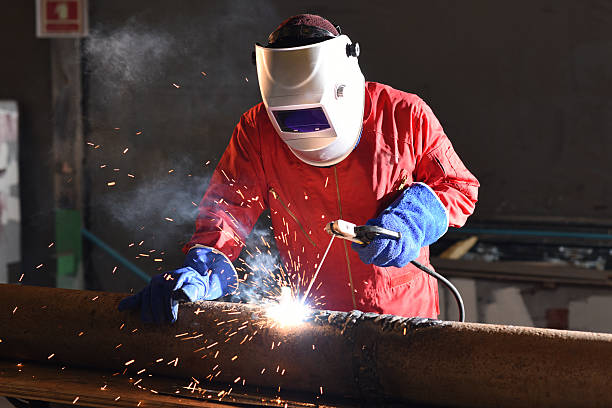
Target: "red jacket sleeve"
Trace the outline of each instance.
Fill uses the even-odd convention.
[[[250,122],[245,113],[235,128],[231,140],[213,174],[206,192],[199,206],[199,214],[197,218],[195,232],[191,239],[182,249],[185,253],[195,245],[203,245],[215,248],[221,251],[233,261],[238,257],[245,240],[262,211],[268,206],[265,184],[265,178],[260,155],[260,139],[256,125]]]
[[[458,156],[439,122],[430,108],[423,101],[416,105],[412,115],[413,146],[417,160],[414,177],[415,181],[424,182],[434,190],[448,211],[449,219],[449,226],[456,227],[461,227],[473,212],[477,201],[479,182],[466,167]]]

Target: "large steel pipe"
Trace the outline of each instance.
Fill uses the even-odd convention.
[[[197,380],[202,384],[211,379],[237,388],[245,384],[315,395],[326,394],[350,397],[374,403],[386,399],[465,407],[570,406],[612,406],[612,335],[506,326],[445,322],[372,314],[319,311],[301,325],[291,328],[274,327],[259,306],[210,302],[182,305],[176,325],[158,327],[140,324],[138,314],[117,312],[116,307],[123,295],[95,292],[8,285],[0,285],[0,358],[8,359],[51,361],[73,366],[104,368],[120,371],[128,369],[143,376],[154,374]]]

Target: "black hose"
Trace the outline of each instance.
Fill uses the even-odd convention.
[[[459,321],[464,323],[465,319],[465,313],[464,304],[461,296],[459,292],[455,286],[449,281],[444,277],[438,273],[426,267],[420,263],[416,261],[411,261],[412,264],[424,272],[435,278],[443,283],[452,293],[457,303],[459,311]]]

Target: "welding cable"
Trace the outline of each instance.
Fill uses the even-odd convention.
[[[464,323],[465,319],[465,313],[464,304],[461,296],[459,292],[455,286],[449,281],[444,277],[438,273],[426,267],[420,263],[416,261],[411,261],[412,264],[424,272],[435,278],[443,283],[452,293],[457,303],[459,311],[459,321]]]

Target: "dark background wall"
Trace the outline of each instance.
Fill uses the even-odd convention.
[[[255,41],[263,42],[282,19],[300,12],[318,12],[343,27],[343,31],[362,44],[360,63],[366,78],[419,94],[431,105],[463,160],[481,181],[480,201],[473,219],[485,222],[503,217],[536,217],[543,224],[557,217],[567,220],[586,218],[605,225],[612,217],[609,186],[612,77],[612,2],[608,0],[466,1],[391,2],[378,5],[364,1],[313,1],[294,3],[279,0],[214,2],[190,1],[90,0],[90,35],[83,43],[85,140],[93,145],[85,145],[86,227],[150,273],[181,263],[180,243],[190,236],[197,203],[241,113],[260,100],[255,69],[249,58]],[[5,39],[0,46],[0,97],[18,99],[21,109],[22,196],[26,269],[42,263],[52,236],[51,200],[52,190],[52,161],[48,144],[51,120],[48,40],[34,39],[34,5],[24,2],[2,12],[0,27]],[[88,285],[94,289],[122,290],[143,285],[121,267],[113,274],[116,262],[99,249],[91,248]],[[163,257],[163,263],[139,254]]]
[[[610,167],[607,136],[612,132],[611,94],[612,1],[528,1],[510,2],[466,1],[397,2],[374,8],[371,2],[341,1],[334,2],[312,1],[295,6],[286,1],[214,2],[182,1],[179,7],[169,2],[117,1],[93,2],[91,13],[93,33],[84,43],[88,74],[86,101],[90,130],[86,137],[101,148],[87,148],[87,167],[90,189],[89,226],[105,240],[112,241],[133,258],[144,248],[165,252],[167,262],[180,262],[179,241],[189,238],[196,204],[205,189],[210,171],[220,156],[241,113],[260,100],[255,71],[249,57],[255,41],[263,42],[283,18],[301,12],[318,12],[343,27],[343,31],[362,44],[361,66],[366,78],[419,94],[432,106],[465,163],[481,180],[480,200],[474,219],[486,220],[504,216],[538,216],[543,223],[548,217],[612,219],[608,174]],[[100,252],[93,264],[103,265],[102,274],[113,268]],[[142,256],[138,261],[147,269],[157,265]],[[122,281],[118,286],[101,284],[110,289],[125,287]],[[117,179],[113,188],[105,183]],[[145,240],[142,246],[127,246]]]

